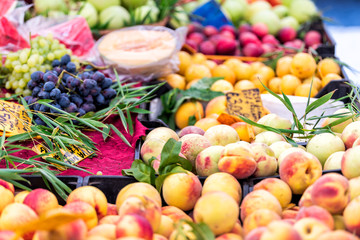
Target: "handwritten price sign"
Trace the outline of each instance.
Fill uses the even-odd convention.
[[[7,136],[9,136],[27,132],[30,131],[31,121],[29,117],[26,112],[25,108],[22,105],[10,102],[0,100],[0,128],[1,134],[3,129],[5,129],[6,135]]]

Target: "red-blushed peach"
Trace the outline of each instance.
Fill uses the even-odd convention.
[[[254,157],[254,153],[248,147],[242,146],[237,143],[229,144],[223,149],[218,165],[220,171],[228,173],[232,175],[238,179],[243,179],[248,177],[252,175],[256,170],[257,164]]]
[[[2,186],[10,191],[11,191],[14,195],[15,191],[13,184],[10,183],[4,180],[0,179],[0,186]]]
[[[354,142],[352,146],[353,147],[359,146],[360,144],[360,137],[358,137]]]
[[[158,127],[149,132],[146,136],[145,141],[148,139],[153,138],[161,139],[162,140],[166,142],[168,139],[172,138],[176,140],[177,142],[179,139],[179,138],[175,131],[169,128],[165,127]]]
[[[238,235],[242,237],[244,237],[245,234],[244,233],[243,226],[242,228],[241,223],[239,219],[238,219],[235,224],[233,228],[229,233],[233,233]]]
[[[86,240],[108,240],[110,239],[100,236],[98,236],[94,235],[96,236],[90,236],[85,239]]]
[[[167,240],[168,238],[162,235],[158,234],[154,234],[153,236],[153,240]]]
[[[302,148],[300,147],[291,147],[289,148],[284,150],[279,156],[277,160],[278,160],[278,166],[280,167],[281,164],[284,158],[289,154],[293,152],[302,152],[306,151]]]
[[[322,222],[314,218],[302,218],[295,223],[294,227],[298,232],[304,240],[315,240],[324,233],[328,232],[330,231],[329,227]]]
[[[84,216],[84,220],[86,224],[88,229],[91,229],[95,227],[98,223],[98,218],[95,210],[94,207],[87,203],[87,202],[78,201],[76,202],[72,202],[65,205],[64,208],[65,209],[70,212],[76,214],[83,214]]]
[[[247,234],[254,229],[260,227],[267,226],[270,222],[278,220],[281,220],[281,218],[278,214],[271,210],[267,209],[258,209],[247,216],[243,222],[243,226],[245,233],[246,234]]]
[[[198,127],[192,126],[188,126],[182,129],[181,130],[178,134],[179,138],[180,138],[188,134],[195,134],[204,135],[205,133],[206,132],[202,129]]]
[[[188,160],[192,163],[193,167],[195,167],[195,162],[197,157],[200,152],[207,148],[211,146],[211,144],[209,140],[203,136],[198,134],[188,134],[184,136],[178,140],[182,143],[181,146],[181,152],[186,158]]]
[[[274,143],[280,141],[285,141],[285,138],[279,134],[274,132],[268,131],[264,131],[266,132],[262,132],[255,136],[255,142],[264,143],[269,146]]]
[[[350,198],[351,200],[357,197],[358,196],[360,196],[360,176],[358,177],[356,177],[349,180],[349,184]]]
[[[162,202],[161,197],[158,191],[151,185],[147,183],[137,182],[128,185],[121,189],[117,196],[116,203],[118,210],[122,204],[128,197],[132,195],[141,196],[146,196],[157,202],[159,206],[162,206]]]
[[[341,215],[333,215],[334,223],[334,229],[337,230],[346,230],[345,222],[344,221],[344,217]]]
[[[152,157],[156,157],[160,155],[163,148],[166,142],[166,141],[160,139],[154,138],[148,138],[143,144],[140,151],[141,159],[147,164]]]
[[[263,233],[268,229],[265,227],[261,227],[257,228],[251,231],[250,233],[245,236],[244,240],[260,240],[262,235],[263,235]]]
[[[266,228],[266,229],[261,236],[260,240],[303,240],[300,235],[293,226],[286,222],[282,220],[280,221],[274,221],[269,224]]]
[[[235,129],[227,125],[221,124],[222,125],[218,125],[211,127],[205,132],[204,137],[205,137],[210,141],[211,145],[217,145],[226,146],[227,144],[234,143],[240,140],[239,136]]]
[[[355,121],[346,126],[342,132],[341,139],[342,139],[344,143],[346,148],[348,149],[352,147],[355,140],[360,137],[360,121]]]
[[[360,196],[354,198],[346,207],[343,213],[344,220],[346,228],[349,232],[354,233],[358,236],[360,236],[360,218],[358,217],[360,213]]]
[[[342,212],[349,202],[350,200],[349,185],[348,181],[345,177],[340,174],[336,173],[329,173],[322,176],[313,184],[313,188],[311,194],[312,202],[316,205],[320,206],[324,208],[333,214],[338,214]]]
[[[157,159],[154,159],[151,164],[151,165],[157,174],[159,174],[159,169],[161,161]]]
[[[185,212],[178,208],[174,206],[165,206],[163,207],[162,208],[162,215],[164,215],[170,217],[176,224],[179,220],[183,219],[189,221],[193,221],[191,217],[188,216]]]
[[[206,223],[215,235],[219,235],[230,232],[233,228],[239,216],[239,209],[238,205],[234,199],[226,193],[222,192],[209,192],[201,197],[196,203],[194,210],[194,219],[196,223]]]
[[[28,206],[24,204],[18,203],[12,203],[8,205],[3,209],[0,219],[0,230],[8,230],[15,231],[36,220],[39,218],[35,211]]]
[[[308,187],[304,192],[299,201],[299,207],[305,207],[313,205],[312,198],[311,199],[311,194],[313,187],[313,185],[312,185]]]
[[[276,158],[274,157],[274,153],[269,146],[264,143],[255,143],[257,142],[250,144],[250,148],[252,152],[253,152],[255,157],[254,158],[257,164],[257,166],[256,170],[253,175],[256,177],[264,177],[274,175],[276,172],[278,164]]]
[[[285,150],[290,148],[293,146],[290,143],[282,141],[277,141],[279,142],[275,142],[269,146],[272,150],[274,153],[275,158],[278,159],[281,153],[285,151]]]
[[[267,191],[274,195],[279,201],[282,207],[282,208],[286,208],[289,204],[291,201],[292,197],[292,193],[290,187],[285,182],[280,179],[276,178],[267,178],[257,183],[254,187],[254,191],[257,190],[262,189]]]
[[[124,237],[118,238],[115,240],[144,240],[144,238],[135,237],[129,236],[131,237]],[[100,240],[102,240],[101,238]]]
[[[241,204],[241,220],[244,221],[247,216],[258,209],[268,209],[273,211],[279,215],[280,216],[281,216],[282,210],[281,206],[277,198],[267,191],[263,190],[256,190],[246,195]]]
[[[291,225],[292,227],[296,222],[296,220],[294,219],[289,219],[291,218],[287,219],[282,219],[282,221],[287,223]]]
[[[87,228],[86,225],[83,220],[80,219],[67,224],[62,225],[50,231],[37,231],[34,236],[33,240],[65,240],[82,240],[86,239],[87,232]]]
[[[14,202],[17,203],[23,203],[24,200],[27,195],[28,193],[29,195],[29,191],[22,191],[20,192],[15,195]]]
[[[122,216],[116,226],[116,236],[117,238],[128,237],[135,237],[142,238],[146,240],[152,240],[153,236],[153,231],[151,226],[149,222],[144,217],[134,214],[128,214],[130,215],[126,215]]]
[[[240,184],[235,177],[227,173],[215,173],[206,178],[202,190],[202,195],[204,195],[210,192],[212,192],[219,191],[227,193],[229,195],[239,204],[242,197],[242,189]]]
[[[293,194],[302,194],[306,188],[315,182],[322,174],[322,166],[318,159],[313,155],[304,151],[298,151],[296,152],[292,152],[286,155],[283,160],[280,166],[279,170],[280,178],[288,184],[292,190]]]
[[[215,240],[240,240],[244,239],[240,236],[232,233],[227,233],[223,234],[217,237]]]
[[[223,146],[210,146],[202,151],[198,154],[195,162],[196,171],[199,176],[208,176],[214,173],[219,172],[218,166],[218,162],[220,159],[221,153],[224,148]]]
[[[43,189],[39,188],[39,189],[32,190],[25,198],[23,202],[23,203],[27,205],[35,211],[39,216],[43,214],[52,209],[56,209],[59,205],[58,201],[55,195],[51,192],[45,189]]]
[[[360,152],[360,146],[356,146],[345,151],[345,152],[342,159],[341,165],[341,169],[342,173],[345,177],[349,179],[354,178],[360,176],[360,160],[358,156],[359,156]]]
[[[318,159],[323,166],[328,157],[332,154],[339,151],[345,151],[345,146],[343,142],[340,137],[336,136],[335,134],[327,133],[320,133],[322,134],[318,134],[311,138],[306,147],[307,152],[311,153],[318,158]]]
[[[177,207],[185,211],[191,210],[195,205],[201,194],[202,186],[197,176],[192,173],[188,171],[189,172],[183,173],[175,173],[170,175],[166,177],[163,184],[162,191],[165,202],[169,205]]]
[[[96,188],[92,186],[85,186],[78,188],[71,192],[69,196],[68,195],[67,203],[73,203],[71,202],[81,201],[86,202],[92,206],[96,211],[97,215],[101,218],[107,214],[107,199],[103,192],[97,188]]]
[[[304,207],[300,208],[300,209],[297,215],[296,220],[309,217],[310,218],[314,218],[324,223],[325,224],[332,230],[334,229],[334,221],[332,215],[325,209],[319,206],[313,205],[315,206]]]
[[[23,240],[23,238],[19,237],[16,236],[15,232],[11,231],[5,231],[7,230],[1,231],[0,229],[0,240]]]
[[[317,240],[356,240],[360,239],[358,238],[354,235],[346,231],[342,230],[337,230],[335,231],[327,232],[320,235],[318,239],[317,237]]]
[[[120,216],[116,215],[109,215],[107,216],[106,216],[100,219],[99,221],[99,225],[104,224],[111,224],[116,225],[120,218]]]
[[[161,207],[153,200],[145,196],[129,196],[123,203],[120,207],[119,210],[119,216],[123,216],[129,214],[134,214],[139,215],[147,219],[151,225],[153,230],[156,231],[159,227],[161,219]]]
[[[117,206],[114,204],[112,204],[108,203],[107,206],[107,216],[110,215],[118,215],[118,213]]]
[[[6,188],[1,185],[0,186],[0,214],[6,206],[14,202],[14,196],[13,192]]]
[[[171,234],[174,230],[175,224],[173,220],[169,217],[165,215],[161,215],[161,220],[159,228],[155,231],[155,232],[164,236],[167,238],[169,238]]]
[[[334,170],[341,169],[341,163],[343,155],[344,155],[345,151],[338,151],[340,152],[336,152],[330,155],[325,162],[324,166],[324,170]]]
[[[293,206],[291,207],[287,207],[287,208],[283,210],[282,215],[282,219],[294,219],[294,221],[299,211],[299,207],[297,206]]]
[[[100,236],[104,237],[108,239],[115,239],[116,237],[115,230],[116,232],[116,226],[113,224],[102,224],[93,228],[88,232],[88,236]]]
[[[274,127],[272,128],[290,129],[292,124],[291,125],[291,121],[285,118],[283,118],[274,113],[270,113],[260,118],[257,122],[258,123],[267,126]],[[254,127],[255,136],[262,132],[266,131],[265,129]]]

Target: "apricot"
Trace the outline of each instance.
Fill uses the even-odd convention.
[[[39,215],[41,215],[52,209],[56,209],[59,205],[58,201],[55,195],[51,192],[45,189],[43,189],[39,188],[39,189],[32,190],[25,198],[23,202],[23,203],[27,205],[31,208]]]
[[[234,90],[233,84],[228,81],[224,80],[220,79],[222,80],[218,80],[212,84],[210,90],[213,91],[221,92],[225,93],[230,92]]]
[[[198,127],[192,126],[188,126],[184,128],[178,133],[179,138],[180,138],[188,134],[195,134],[204,135],[205,131]]]
[[[349,123],[344,129],[342,133],[341,138],[343,141],[347,149],[352,147],[356,139],[360,137],[360,121],[356,121],[356,122]]]
[[[275,78],[270,79],[268,86],[269,89],[273,92],[277,94],[280,94],[281,92],[281,78],[277,77],[273,77]]]
[[[179,53],[178,51],[179,62],[180,60],[179,69],[179,73],[182,75],[184,75],[186,71],[187,68],[191,65],[192,61],[191,55],[188,53],[184,51],[180,51]]]
[[[208,129],[213,126],[214,126],[222,124],[215,119],[213,118],[203,118],[199,120],[195,123],[195,125],[193,126],[198,127],[205,131]]]
[[[251,71],[252,69],[252,74],[257,73],[261,67],[266,66],[264,63],[257,61],[255,62],[250,63]]]
[[[314,218],[322,222],[328,226],[330,230],[331,229],[334,229],[334,220],[331,214],[325,209],[319,206],[314,205],[314,206],[305,207],[301,207],[296,217],[296,221],[297,220],[304,218]]]
[[[206,107],[205,112],[206,117],[207,117],[213,114],[217,114],[219,115],[224,112],[226,112],[227,104],[226,100],[226,96],[219,96],[209,101]]]
[[[183,90],[185,89],[186,85],[186,81],[184,77],[178,74],[168,74],[165,79],[168,84],[173,88],[175,89],[176,88]]]
[[[197,81],[198,83],[200,79],[194,79],[196,80],[192,80],[192,81],[187,83],[185,88],[187,89],[185,90],[192,88],[190,87],[194,87],[192,86],[197,83]]]
[[[297,53],[293,58],[291,64],[290,70],[292,74],[299,78],[303,78],[303,79],[311,76],[314,75],[317,66],[315,60],[310,54],[306,53]]]
[[[257,142],[250,144],[250,148],[253,153],[254,153],[255,157],[255,160],[257,164],[256,172],[255,170],[254,175],[256,177],[263,177],[270,176],[275,174],[277,169],[277,161],[275,157],[274,156],[274,152],[272,151],[270,147],[263,143],[255,143]]]
[[[289,56],[286,56],[279,58],[276,65],[276,76],[280,77],[281,78],[283,76],[291,73],[290,71],[292,59],[293,58]]]
[[[148,240],[152,240],[153,236],[153,231],[150,223],[144,217],[134,214],[129,214],[121,217],[119,221],[116,226],[116,238],[131,237],[136,237],[142,239]]]
[[[265,87],[264,86],[268,87],[268,81],[271,80],[266,77],[268,76],[264,76],[264,74],[259,73],[255,73],[250,79],[250,80],[260,91],[261,92],[265,91]]]
[[[8,230],[15,231],[38,219],[38,216],[35,211],[28,206],[24,204],[18,203],[11,203],[4,208],[0,217],[0,230]]]
[[[211,70],[214,69],[217,65],[217,63],[211,60],[207,60],[202,64],[206,66]]]
[[[171,234],[174,230],[174,221],[169,217],[165,215],[161,215],[161,219],[159,228],[155,231],[157,233],[162,235],[167,238],[169,238]]]
[[[196,223],[203,223],[207,224],[214,234],[218,235],[226,233],[232,230],[239,216],[239,209],[238,205],[234,199],[230,196],[223,192],[209,192],[201,197],[197,202],[194,208],[194,219]]]
[[[77,214],[84,214],[84,220],[88,229],[91,229],[95,227],[98,223],[98,219],[97,214],[95,208],[86,202],[80,201],[74,201],[76,202],[72,202],[65,205],[64,208],[72,213]]]
[[[280,141],[285,141],[284,137],[277,133],[269,131],[264,131],[266,132],[262,132],[255,136],[255,142],[264,143],[269,146],[274,143]]]
[[[287,95],[294,95],[297,88],[297,87],[301,85],[301,82],[299,78],[293,75],[287,74],[289,75],[286,75],[281,78],[281,82],[280,86],[281,92]]]
[[[234,58],[229,58],[231,59],[227,59],[226,62],[225,60],[223,64],[230,68],[235,74],[236,69],[238,69],[241,65],[243,62],[241,60]]]
[[[326,59],[322,59],[318,64],[317,69],[319,74],[321,78],[325,77],[327,74],[332,73],[340,75],[341,71],[339,64],[334,61],[334,59],[330,58],[324,58]]]
[[[241,80],[237,82],[236,83],[234,86],[234,91],[240,91],[249,89],[253,89],[256,88],[255,84],[252,82],[248,80]]]
[[[213,68],[211,72],[212,73],[212,77],[220,77],[225,78],[223,79],[227,81],[233,85],[235,84],[236,77],[234,72],[227,66],[223,64],[222,64]]]
[[[332,73],[327,74],[325,77],[322,78],[322,87],[324,87],[329,83],[334,80],[339,80],[343,79],[340,75]]]
[[[166,142],[166,141],[160,139],[154,138],[148,138],[142,145],[140,150],[140,154],[142,159],[145,163],[148,163],[151,158],[156,157],[161,154],[161,152]]]
[[[308,83],[304,83],[300,85],[295,89],[295,93],[294,94],[295,96],[306,97],[306,98],[309,97],[309,93],[311,98],[315,97],[318,93],[318,90],[314,87],[312,86]]]
[[[145,141],[152,138],[160,139],[166,142],[168,140],[171,138],[176,139],[174,140],[179,140],[179,137],[175,131],[169,128],[165,127],[159,127],[150,131],[146,136]]]
[[[133,195],[136,196],[145,196],[155,201],[160,207],[162,206],[162,202],[161,197],[159,193],[152,185],[145,183],[140,182],[136,182],[136,183],[129,184],[123,188],[121,190],[118,194],[117,196],[116,203],[117,208],[119,209],[123,203],[128,197]]]
[[[321,234],[317,240],[358,240],[358,238],[352,234],[346,231],[342,230],[339,230],[335,231],[328,232]]]
[[[312,83],[312,88],[317,90],[318,92],[322,87],[322,82],[319,78],[315,76],[312,76],[303,80],[303,84],[309,84],[311,85]]]
[[[221,153],[224,148],[223,146],[211,146],[203,150],[197,155],[195,163],[196,171],[199,176],[208,176],[214,173],[219,172],[218,166],[218,162],[220,159]]]
[[[177,127],[181,129],[189,125],[189,118],[191,117],[195,117],[196,121],[204,117],[204,113],[202,104],[200,102],[196,101],[190,101],[182,104],[177,110],[175,114],[175,122]]]
[[[192,80],[201,79],[205,77],[211,77],[211,72],[207,66],[200,64],[190,64],[192,65],[188,66],[185,72],[185,76],[186,82],[191,82]]]
[[[250,79],[253,73],[253,70],[250,64],[245,63],[241,63],[238,68],[236,68],[234,72],[235,72],[236,78],[238,80],[246,80]]]
[[[341,164],[342,158],[345,152],[346,151],[339,151],[330,155],[326,160],[324,166],[324,170],[332,170],[341,169]]]
[[[283,141],[278,141],[280,142],[275,142],[269,146],[274,153],[275,158],[278,159],[282,152],[283,152],[288,149],[292,147],[292,145],[288,143]]]
[[[315,240],[323,234],[330,231],[330,230],[327,225],[326,225],[322,222],[314,218],[303,218],[301,219],[295,223],[294,227],[298,232],[304,240]]]
[[[257,227],[262,227],[266,226],[273,221],[277,220],[281,220],[281,218],[278,214],[271,210],[267,209],[258,209],[247,216],[244,221],[243,225],[245,233],[246,234],[247,234],[254,229],[259,228]]]
[[[169,217],[175,222],[173,223],[178,223],[179,220],[183,219],[188,221],[192,221],[192,218],[188,216],[185,212],[178,208],[174,206],[165,206],[163,207],[162,208],[162,215],[164,215]]]
[[[195,166],[195,161],[199,153],[212,145],[210,141],[205,137],[205,133],[204,136],[203,136],[196,134],[188,134],[184,136],[178,140],[182,143],[181,146],[181,152],[186,158],[186,159],[190,161],[194,168]]]
[[[101,236],[107,239],[115,239],[116,237],[116,233],[115,235],[116,230],[116,226],[113,224],[102,224],[93,228],[88,232],[88,236]]]

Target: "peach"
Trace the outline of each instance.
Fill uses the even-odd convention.
[[[298,152],[293,152],[286,155],[280,165],[279,172],[280,178],[288,184],[292,190],[293,194],[302,194],[306,188],[315,182],[322,174],[322,167],[320,161],[313,155],[304,151],[296,151]]]
[[[160,139],[154,138],[148,138],[143,144],[140,151],[141,157],[144,162],[148,163],[149,161],[152,157],[156,157],[161,154],[161,152],[166,142],[166,141]]]
[[[296,220],[309,217],[310,218],[314,218],[322,222],[329,227],[330,230],[334,229],[334,220],[331,214],[325,209],[319,206],[314,205],[314,206],[305,207],[301,207],[297,215]]]
[[[106,238],[107,239],[115,239],[116,237],[115,230],[116,232],[116,226],[113,224],[102,224],[93,228],[88,232],[88,236],[101,236]]]
[[[324,233],[316,239],[319,240],[358,240],[358,238],[352,234],[343,230],[336,230],[338,231],[333,231]]]
[[[254,229],[259,227],[266,226],[271,222],[277,220],[281,220],[281,218],[278,214],[271,210],[267,209],[258,209],[246,217],[243,223],[245,234],[247,234]]]
[[[62,225],[50,231],[37,231],[34,236],[33,240],[47,240],[51,239],[58,240],[56,239],[67,240],[81,240],[86,239],[87,232],[87,228],[86,225],[83,220],[80,219],[67,224]]]
[[[286,222],[281,220],[282,221],[274,221],[269,224],[266,228],[266,229],[261,235],[261,240],[275,240],[273,239],[280,240],[303,240],[300,235],[293,226]]]
[[[214,192],[219,191],[226,193],[230,196],[239,204],[242,197],[242,189],[240,184],[236,179],[236,178],[229,174],[220,172],[221,173],[215,173],[206,178],[202,190],[202,195],[204,195],[210,192]]]
[[[349,179],[354,178],[360,176],[360,160],[358,156],[359,156],[360,152],[360,146],[357,146],[350,149],[346,150],[343,156],[341,163],[341,169],[342,173],[345,177]]]
[[[266,227],[261,227],[257,228],[253,230],[248,234],[246,236],[244,240],[260,240],[262,235],[267,229]]]
[[[6,206],[14,202],[14,195],[12,191],[8,189],[1,185],[0,186],[0,197],[1,195],[0,202],[0,214]]]
[[[211,127],[214,126],[222,124],[216,119],[212,118],[203,118],[201,119],[200,119],[193,125],[200,128],[204,130],[205,131]],[[227,81],[223,80],[221,81],[224,81],[229,84]],[[232,87],[231,83],[230,86]]]
[[[209,101],[206,107],[205,112],[205,116],[207,117],[212,114],[219,114],[226,112],[227,104],[226,96],[219,96]]]
[[[360,236],[360,220],[358,216],[359,216],[360,212],[360,196],[354,198],[346,207],[343,213],[344,220],[346,228],[346,229],[352,233],[354,233],[358,236]]]
[[[264,131],[266,132],[262,132],[255,136],[255,142],[265,143],[265,144],[269,146],[274,143],[280,141],[285,141],[284,137],[277,133],[269,131]]]
[[[295,223],[294,227],[298,232],[304,240],[315,240],[324,233],[325,233],[330,231],[329,227],[322,222],[314,218],[303,218],[301,219]]]
[[[257,177],[262,177],[274,175],[276,172],[278,163],[277,162],[276,158],[274,157],[274,153],[269,146],[264,143],[255,143],[257,142],[250,144],[250,149],[251,149],[255,156],[255,160],[257,164],[257,167],[255,173],[254,171],[254,176]]]
[[[299,206],[301,207],[305,207],[313,205],[312,198],[311,199],[311,194],[313,187],[313,185],[312,185],[308,187],[304,192],[299,201]]]
[[[283,141],[279,141],[274,143],[269,146],[274,153],[275,158],[278,159],[281,153],[285,151],[287,149],[291,148],[292,146],[292,145],[288,143]]]
[[[179,138],[175,131],[169,128],[165,127],[158,127],[149,132],[146,136],[145,141],[152,138],[160,139],[166,142],[168,139],[172,138],[176,140],[177,142],[179,139]]]
[[[235,129],[227,125],[221,124],[222,125],[218,125],[211,127],[205,132],[204,137],[206,137],[212,145],[217,145],[226,146],[227,144],[234,143],[240,140],[238,134]]]
[[[135,214],[143,217],[147,219],[151,225],[153,230],[156,231],[159,227],[161,219],[161,207],[153,200],[145,196],[129,196],[123,203],[120,207],[119,210],[119,216],[123,216],[129,214]]]
[[[152,240],[153,236],[153,231],[151,225],[144,217],[134,214],[128,214],[130,215],[126,215],[122,216],[116,226],[116,236],[117,238],[128,237],[136,237],[141,238],[147,240]]]
[[[345,230],[346,228],[344,220],[344,217],[341,215],[333,215],[334,223],[334,229],[337,230]]]
[[[345,151],[345,146],[340,137],[330,133],[322,133],[314,136],[308,143],[306,147],[307,152],[311,153],[318,158],[323,166],[325,162],[330,155],[336,152],[341,151]]]
[[[209,140],[203,136],[202,136],[198,134],[188,134],[182,137],[181,137],[179,141],[182,142],[181,148],[181,152],[186,158],[188,160],[192,163],[193,167],[195,167],[195,162],[198,154],[205,149],[211,146],[211,144]]]
[[[187,221],[192,221],[192,218],[190,217],[184,212],[180,209],[174,206],[165,206],[163,207],[162,208],[162,215],[164,215],[170,217],[176,224],[179,220],[183,219]]]
[[[159,234],[154,234],[153,236],[153,240],[167,240],[168,238]]]
[[[14,195],[15,191],[13,184],[10,183],[4,180],[0,179],[0,186],[2,186],[6,189],[7,189],[13,193]]]
[[[349,184],[350,198],[352,200],[358,196],[360,196],[360,177],[355,177],[357,178],[353,178],[349,180]]]
[[[241,220],[244,221],[247,216],[258,209],[268,209],[273,211],[279,215],[280,216],[281,216],[282,210],[281,206],[277,198],[267,191],[263,190],[256,190],[246,195],[241,204]]]
[[[286,129],[290,129],[292,124],[290,120],[283,118],[274,113],[270,113],[260,118],[257,122],[258,123],[263,125],[268,126],[275,128]],[[266,131],[265,129],[254,127],[254,131],[255,135],[257,135],[262,132]]]
[[[167,238],[170,237],[171,234],[174,230],[175,225],[173,220],[169,217],[165,215],[161,215],[161,220],[159,228],[155,231],[157,233],[162,235]]]
[[[97,214],[100,218],[107,215],[107,199],[103,192],[97,188],[92,186],[84,186],[79,188],[78,188],[71,192],[67,200],[67,204],[78,201],[82,201],[88,203],[95,209]]]
[[[107,216],[110,215],[118,215],[117,206],[114,204],[112,204],[108,203],[107,206]]]
[[[178,133],[179,138],[180,138],[188,134],[195,134],[204,135],[205,131],[198,127],[192,126],[188,126],[184,128]]]
[[[128,197],[132,195],[139,196],[146,196],[150,198],[156,202],[160,206],[162,206],[162,202],[161,197],[158,191],[151,185],[147,183],[137,182],[128,185],[121,189],[121,190],[118,194],[116,201],[116,205],[118,209],[119,209],[122,204]]]
[[[324,166],[324,170],[334,170],[341,169],[341,164],[342,158],[345,152],[346,151],[339,151],[330,155],[325,162]]]
[[[227,194],[223,192],[211,192],[202,196],[197,202],[194,208],[194,219],[196,223],[203,223],[207,224],[214,234],[218,235],[230,232],[233,228],[239,216],[239,209],[238,205],[234,199]]]
[[[299,147],[291,147],[285,150],[279,155],[278,160],[278,165],[280,168],[281,163],[285,157],[289,154],[293,152],[305,152],[305,150]]]
[[[30,192],[28,191],[22,191],[20,192],[15,195],[14,202],[19,203],[23,203],[23,202],[25,198]]]
[[[184,173],[175,173],[170,175],[166,177],[164,181],[162,190],[164,199],[167,204],[173,206],[177,207],[185,211],[191,210],[195,205],[196,201],[200,198],[202,186],[198,178],[194,174],[190,172]]]
[[[95,227],[98,223],[98,219],[97,214],[93,206],[92,206],[86,202],[78,201],[76,202],[72,202],[65,205],[64,208],[72,213],[77,214],[84,214],[84,220],[88,229],[91,229]]]
[[[296,217],[299,211],[299,207],[295,206],[291,208],[285,208],[287,209],[283,210],[282,215],[282,219],[291,219],[295,220]]]
[[[337,214],[341,213],[350,201],[349,184],[347,179],[343,176],[339,174],[335,173],[330,173],[322,176],[314,183],[311,193],[312,202],[315,204],[324,208],[333,214]]]
[[[3,209],[0,219],[0,230],[8,230],[15,231],[25,226],[31,222],[38,220],[38,216],[35,211],[28,206],[24,204],[18,203],[12,203],[8,205]]]
[[[179,225],[172,233],[169,238],[169,240],[195,240],[197,239],[195,234],[193,232],[193,228],[189,225],[185,223]]]
[[[39,188],[39,189],[32,190],[25,198],[23,202],[25,204],[32,208],[38,215],[41,215],[45,213],[49,210],[57,208],[59,205],[58,201],[55,195],[51,192],[45,189],[43,189]]]
[[[239,143],[232,143],[234,144],[229,144],[224,148],[218,163],[218,167],[221,172],[225,172],[230,174],[234,176],[235,178],[239,179],[243,179],[248,177],[252,175],[256,170],[257,164],[254,158],[254,153],[247,147],[243,146]]]
[[[93,236],[90,236],[85,239],[88,240],[107,240],[109,239],[101,236],[95,236],[97,235]],[[133,240],[135,239],[131,239],[129,240]],[[121,239],[124,240],[124,238]],[[135,240],[137,240],[136,238]]]
[[[344,122],[331,127],[331,130],[334,132],[338,133],[342,133],[347,125],[348,125],[353,122],[353,119],[348,119],[348,120]],[[339,116],[339,118],[328,118],[328,124],[329,124],[339,119],[340,118],[349,116],[351,115],[351,111],[350,113],[349,109],[340,109],[336,111],[335,110],[334,114],[343,114]]]
[[[252,142],[255,138],[253,127],[253,126],[250,125],[244,122],[237,122],[230,125],[230,126],[236,130],[238,134],[241,141],[250,142]]]
[[[233,233],[243,237],[244,235],[244,231],[242,227],[239,219],[238,219],[233,228],[229,233]]]
[[[196,171],[199,176],[208,176],[214,173],[219,172],[218,166],[218,162],[220,159],[221,153],[224,148],[223,146],[210,146],[202,151],[198,154],[195,162]]]
[[[104,224],[111,224],[116,225],[120,218],[120,216],[116,215],[109,215],[107,216],[106,216],[100,219],[99,221],[99,225]]]
[[[277,198],[281,205],[283,209],[287,207],[290,203],[292,198],[292,193],[290,187],[283,181],[279,179],[275,178],[267,178],[257,183],[254,187],[254,191],[262,189],[267,191],[269,192]]]
[[[0,229],[0,240],[22,240],[22,238],[16,237],[16,236],[15,232],[11,231],[5,231],[7,230],[1,231]]]
[[[242,237],[238,235],[231,233],[227,233],[223,234],[217,237],[215,240],[242,240]]]
[[[347,125],[344,129],[342,133],[341,138],[343,141],[347,149],[352,147],[355,140],[360,137],[360,121],[356,121]]]

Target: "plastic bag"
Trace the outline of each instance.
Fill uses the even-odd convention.
[[[150,81],[151,79],[163,77],[178,70],[179,60],[177,54],[184,42],[187,31],[186,27],[179,28],[174,30],[165,27],[153,26],[135,26],[111,32],[98,40],[96,47],[105,65],[115,68],[118,74],[124,77],[130,77],[134,80]]]

